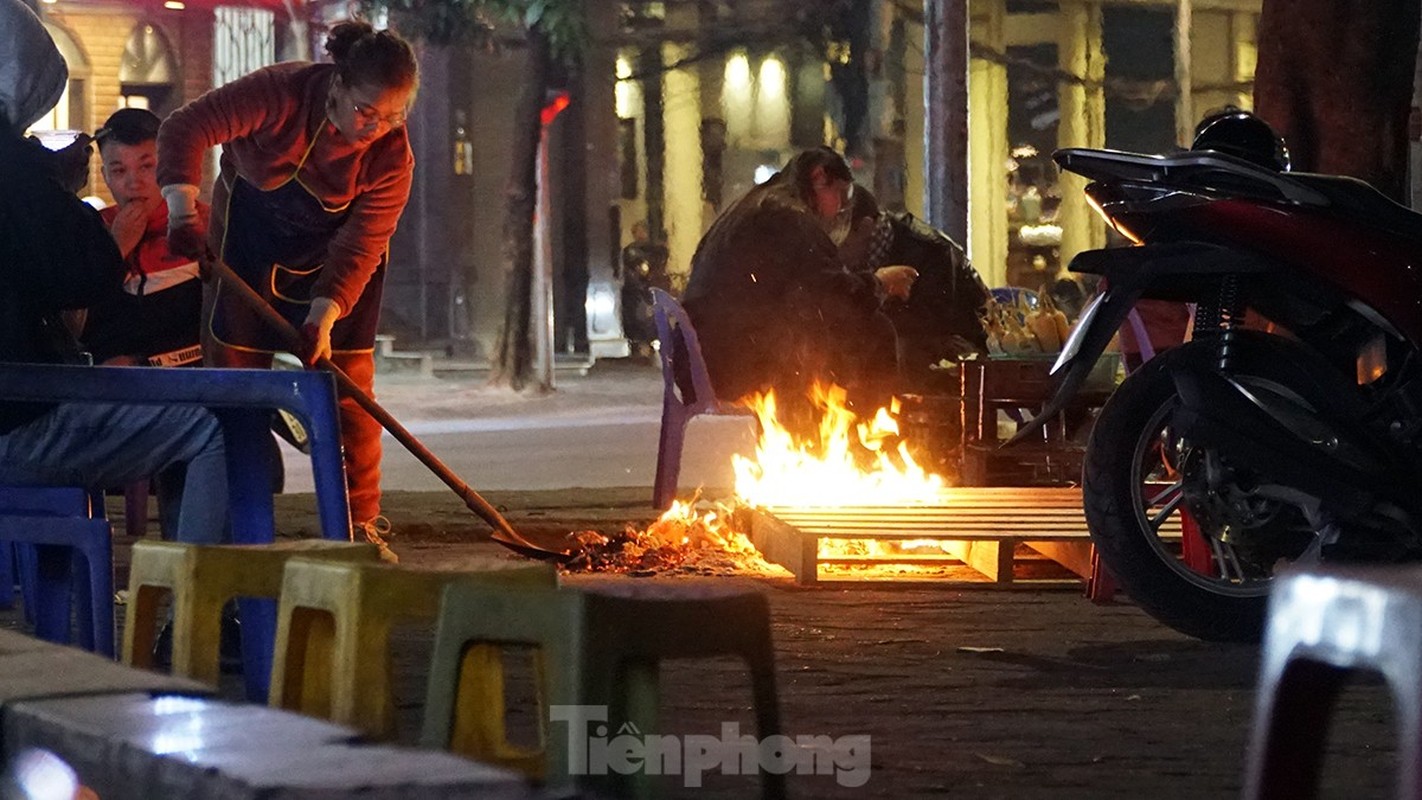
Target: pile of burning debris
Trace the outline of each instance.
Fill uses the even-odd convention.
[[[662,574],[788,576],[786,570],[765,560],[744,534],[735,528],[733,510],[717,503],[714,510],[697,511],[699,495],[688,502],[675,501],[671,508],[643,531],[629,523],[622,532],[609,536],[592,530],[569,533],[568,544],[575,557],[563,567],[570,572],[610,572],[641,576]]]
[[[896,405],[861,421],[847,405],[844,388],[817,384],[810,396],[822,415],[817,436],[808,442],[794,435],[780,422],[774,394],[756,395],[745,401],[758,419],[759,435],[754,459],[732,456],[736,479],[734,504],[747,508],[826,508],[933,505],[942,502],[945,480],[916,464],[898,430]],[[700,493],[689,502],[675,502],[670,510],[643,531],[630,524],[620,533],[610,536],[592,530],[570,534],[567,543],[575,556],[565,567],[572,572],[615,572],[635,575],[680,574],[781,576],[791,574],[778,565],[767,562],[734,521],[742,516],[720,503],[712,510],[696,511]],[[900,544],[850,540],[823,544],[825,558],[903,556]]]

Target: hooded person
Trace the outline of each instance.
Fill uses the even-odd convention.
[[[791,418],[781,420],[803,436],[816,430],[816,411],[804,401],[815,382],[838,384],[848,390],[850,405],[862,416],[887,403],[897,384],[894,332],[878,307],[884,295],[906,296],[916,275],[910,268],[896,268],[880,273],[851,274],[840,260],[836,241],[848,233],[854,179],[840,154],[822,146],[797,154],[772,178],[750,190],[717,219],[697,247],[683,303],[695,327],[710,377],[720,399],[733,402],[755,392],[775,390],[778,404]]]
[[[119,291],[125,271],[124,260],[97,212],[74,196],[74,162],[84,163],[89,143],[83,139],[66,152],[52,152],[23,132],[48,112],[63,92],[68,77],[65,63],[37,16],[19,0],[0,0],[0,184],[7,190],[0,194],[0,360],[15,363],[81,363],[83,355],[61,318],[63,311],[95,304]],[[176,535],[182,541],[216,544],[226,534],[228,511],[225,453],[219,422],[204,408],[102,403],[25,403],[0,401],[0,485],[79,485],[89,488],[123,485],[179,464],[187,465],[189,480],[181,499]]]

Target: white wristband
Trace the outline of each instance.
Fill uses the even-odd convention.
[[[199,191],[197,185],[187,184],[172,184],[161,187],[161,193],[168,207],[170,225],[191,220],[197,218],[197,199]]]

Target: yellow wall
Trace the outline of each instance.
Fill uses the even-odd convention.
[[[1057,141],[1061,147],[1102,147],[1105,143],[1104,94],[1101,88],[1105,70],[1105,58],[1101,48],[1101,4],[1093,0],[1062,0],[1062,25],[1058,44],[1059,66],[1070,74],[1084,79],[1086,83],[1062,82],[1059,89],[1060,120]],[[1081,251],[1103,247],[1105,243],[1105,224],[1090,208],[1083,193],[1085,178],[1062,171],[1059,185],[1062,196],[1057,222],[1063,228],[1059,263],[1068,265],[1072,257]]]
[[[212,12],[199,9],[177,11],[155,8],[150,11],[122,3],[76,2],[72,0],[42,6],[44,19],[68,32],[86,60],[84,119],[70,122],[93,133],[118,106],[120,87],[119,75],[124,48],[136,27],[142,24],[152,24],[162,32],[172,48],[182,82],[176,89],[179,103],[195,98],[211,86]],[[99,158],[91,161],[91,180],[83,193],[97,195],[107,202],[112,201],[101,177]]]
[[[966,244],[972,264],[989,286],[1005,285],[1008,242],[1008,230],[1005,162],[1008,157],[1007,126],[1007,74],[1005,65],[974,57],[970,62],[968,88],[969,124],[969,240]],[[1004,0],[988,0],[972,5],[971,40],[997,51],[1004,50],[1004,25],[1006,10]]]
[[[664,173],[665,222],[669,250],[668,271],[676,286],[684,285],[685,277],[689,274],[691,258],[702,233],[702,160],[700,138],[701,113],[700,109],[701,95],[696,67],[690,66],[667,71],[664,82],[664,119],[666,150]],[[687,55],[686,48],[667,44],[664,48],[664,63],[675,64]]]

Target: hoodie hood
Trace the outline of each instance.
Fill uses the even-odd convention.
[[[0,0],[0,112],[15,132],[23,132],[52,108],[59,100],[68,81],[67,66],[49,34],[37,16],[19,0]]]

